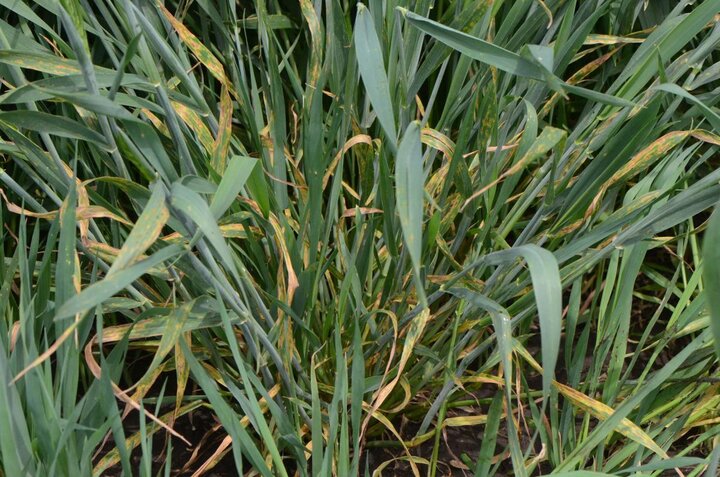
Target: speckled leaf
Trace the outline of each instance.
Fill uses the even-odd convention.
[[[165,329],[164,329],[152,360],[143,376],[138,382],[146,381],[147,377],[159,366],[165,358],[175,347],[182,334],[195,306],[197,300],[193,300],[185,303],[174,309],[167,317]]]
[[[562,287],[557,259],[551,252],[533,244],[529,244],[486,255],[489,264],[501,264],[511,262],[520,257],[525,259],[529,267],[539,318],[542,356],[545,372],[543,376],[543,395],[545,400],[549,399],[551,383],[555,370],[560,348],[560,341],[562,330]]]
[[[615,173],[606,184],[605,189],[611,186],[615,183],[633,176],[639,172],[645,169],[659,159],[664,157],[672,149],[680,143],[692,133],[689,131],[673,131],[662,136],[633,156],[631,160]]]
[[[178,20],[158,1],[156,5],[175,29],[182,42],[189,48],[196,57],[208,70],[214,77],[224,84],[229,84],[222,64],[212,53],[183,23]]]
[[[227,164],[227,158],[230,144],[230,140],[232,136],[232,126],[233,106],[227,86],[222,85],[219,116],[218,132],[213,145],[212,158],[212,166],[218,174],[223,174]]]
[[[179,183],[174,183],[172,187],[171,199],[171,203],[173,207],[189,218],[197,225],[198,229],[208,240],[219,256],[227,270],[233,274],[237,274],[237,270],[230,249],[220,231],[211,209],[202,197],[193,191]]]
[[[185,105],[179,102],[172,102],[173,109],[183,121],[197,136],[209,155],[213,154],[215,150],[215,141],[203,118],[195,111],[189,108]]]
[[[84,10],[79,0],[60,0],[60,3],[70,17],[79,37],[82,41],[85,50],[89,52],[88,42],[84,24]]]
[[[74,60],[70,60],[47,54],[39,53],[9,50],[0,50],[0,63],[3,63],[27,69],[57,75],[62,75],[79,74],[81,70],[78,62]]]
[[[559,382],[552,380],[552,385],[557,388],[562,395],[576,406],[602,421],[607,420],[614,414],[615,410],[609,406],[601,402],[590,397],[585,394]],[[624,417],[615,428],[616,431],[625,436],[651,450],[663,458],[668,458],[667,454],[652,438],[633,422]],[[543,369],[540,365],[527,350],[527,349],[516,342],[515,350],[534,368],[544,376],[548,374]]]
[[[55,319],[60,320],[85,312],[100,304],[106,299],[111,297],[131,284],[149,270],[157,266],[163,262],[178,255],[183,252],[184,248],[178,245],[170,245],[157,252],[146,259],[127,267],[108,277],[89,286],[80,293],[69,300],[56,312]]]
[[[566,132],[560,129],[548,126],[544,129],[524,155],[512,167],[502,174],[503,178],[517,173],[537,159],[543,156],[553,149],[566,135]]]
[[[308,83],[311,87],[315,88],[321,73],[322,64],[323,40],[322,28],[314,5],[310,0],[300,0],[300,5],[303,16],[307,23],[311,36],[310,66]],[[267,24],[267,17],[264,19]]]
[[[169,217],[169,212],[165,202],[165,196],[164,187],[159,184],[155,184],[152,189],[152,194],[135,225],[131,230],[118,255],[113,264],[108,272],[108,277],[127,267],[136,261],[151,246],[155,243]]]

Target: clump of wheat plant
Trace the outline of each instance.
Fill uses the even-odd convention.
[[[710,214],[720,198],[720,81],[720,1],[562,0],[370,0],[362,5],[344,0],[0,0],[0,235],[0,476],[17,476],[206,475],[222,460],[242,476],[388,475],[402,467],[412,475],[444,475],[451,470],[477,476],[716,475],[720,455],[717,339],[720,334],[720,216]],[[443,458],[448,430],[480,433],[474,449],[462,449],[451,463]],[[199,412],[211,417],[202,442],[175,424]],[[191,443],[199,453],[183,462],[172,456]]]

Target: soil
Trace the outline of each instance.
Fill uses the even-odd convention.
[[[193,444],[193,448],[189,448],[179,439],[172,436],[172,477],[189,477],[208,459],[217,448],[223,437],[222,431],[212,432],[217,423],[210,412],[204,408],[200,408],[178,419],[173,427]],[[472,462],[476,460],[483,434],[484,425],[459,428],[447,428],[442,436],[439,455],[437,477],[464,477],[472,475],[472,470],[461,461],[464,456],[469,457]],[[376,447],[367,449],[364,455],[362,469],[367,464],[371,473],[384,462],[404,455],[401,449]],[[231,477],[238,476],[230,451],[212,470],[204,474],[205,477]],[[397,460],[386,467],[382,475],[403,477],[413,475],[411,468],[406,462]],[[413,455],[430,459],[433,448],[432,439],[411,450]],[[152,464],[153,475],[161,475],[165,466],[166,455],[164,451],[156,456]],[[133,475],[138,475],[141,464],[142,450],[138,447],[132,453],[130,458]],[[167,449],[167,433],[159,432],[154,435],[152,445],[154,450]],[[406,422],[402,427],[403,437],[410,438],[414,436],[419,426],[417,422]],[[129,416],[125,426],[126,436],[136,432],[139,428],[137,418]],[[104,477],[121,477],[122,467],[118,464],[103,472]],[[212,437],[206,437],[193,465],[183,470],[187,462],[191,459],[194,448],[199,445],[206,434]],[[498,437],[498,453],[507,443],[502,431]],[[114,446],[110,439],[101,455],[111,450]],[[423,466],[419,466],[423,475],[427,472]],[[503,477],[510,474],[497,473],[497,477]]]
[[[459,428],[446,428],[442,435],[439,448],[437,473],[437,477],[467,477],[473,475],[472,463],[469,467],[464,461],[474,462],[477,460],[480,444],[483,438],[484,426],[479,425]],[[400,460],[405,454],[403,449],[391,448],[369,448],[364,456],[371,472],[387,461],[395,460],[385,467],[382,473],[383,476],[411,477],[414,475],[408,462]],[[433,452],[434,438],[410,450],[412,455],[430,460]],[[408,438],[412,438],[419,427],[419,423],[409,422],[403,427]],[[497,453],[507,442],[503,431],[498,436]],[[427,465],[417,464],[422,476],[427,474]],[[509,474],[499,472],[496,477],[504,477]]]
[[[189,449],[180,439],[172,437],[172,477],[189,477],[214,453],[225,435],[210,411],[204,408],[200,408],[176,420],[174,428],[194,445]],[[476,461],[484,433],[484,425],[449,428],[444,430],[440,441],[437,472],[437,477],[468,477],[473,475],[472,463]],[[402,448],[392,447],[375,447],[370,441],[361,460],[363,470],[367,464],[371,476],[375,469],[388,461],[381,474],[386,477],[412,477],[413,473],[409,464],[401,459],[406,455]],[[227,452],[217,465],[202,475],[206,477],[238,477],[231,452]],[[396,425],[404,439],[412,439],[416,434],[420,423],[402,419]],[[435,440],[431,439],[411,450],[412,455],[430,460]],[[152,475],[164,475],[166,455],[164,451],[157,453],[152,465]],[[498,456],[507,446],[507,436],[503,425],[499,428],[494,456]],[[509,477],[513,475],[509,456],[503,456],[503,460],[495,477]],[[139,475],[142,453],[139,447],[133,451],[130,458],[133,475]],[[159,431],[153,438],[153,450],[167,449],[167,434]],[[137,413],[126,420],[125,431],[127,436],[138,431]],[[109,477],[121,477],[122,470],[119,464],[105,471],[102,475]],[[533,475],[544,475],[552,470],[541,463]],[[420,475],[426,475],[427,467],[419,463]],[[108,452],[114,447],[110,440],[103,451]],[[465,411],[475,414],[488,411],[479,409]],[[673,470],[662,475],[677,475]],[[520,443],[525,448],[529,443],[525,441]],[[680,448],[689,442],[679,442]],[[688,441],[692,440],[693,436],[685,436]],[[193,460],[193,451],[199,449]],[[191,458],[193,463],[188,465]]]
[[[192,443],[193,447],[189,448],[183,441],[164,432],[158,432],[153,437],[152,448],[155,452],[156,456],[152,464],[153,475],[162,475],[165,465],[168,436],[172,438],[172,469],[171,476],[176,477],[189,477],[216,451],[224,436],[221,427],[218,431],[217,421],[209,410],[201,407],[179,418],[172,427]],[[228,452],[213,469],[205,473],[203,477],[229,477],[238,475],[233,459],[232,452]],[[125,421],[125,431],[127,437],[139,430],[138,413],[134,411]],[[132,453],[130,459],[133,475],[138,475],[141,462],[142,451],[138,446]],[[122,473],[122,467],[118,464],[103,472],[103,476],[112,477],[119,477]],[[115,447],[111,439],[101,455]],[[192,465],[185,467],[192,458],[195,448],[199,449]]]

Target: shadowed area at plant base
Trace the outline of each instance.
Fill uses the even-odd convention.
[[[183,435],[188,437],[194,447],[188,448],[182,441],[162,433],[156,434],[152,440],[152,446],[157,452],[151,467],[154,474],[162,474],[165,468],[169,465],[172,470],[170,475],[190,476],[204,463],[211,457],[223,439],[222,431],[213,431],[217,426],[217,421],[209,410],[202,407],[178,419],[173,428]],[[221,477],[237,475],[234,462],[231,456],[225,456],[210,470],[203,475]],[[142,451],[138,447],[131,455],[131,465],[135,472],[139,472],[141,468]],[[139,426],[135,419],[129,417],[125,423],[125,430],[129,435],[139,431]],[[122,467],[117,464],[103,471],[103,475],[113,477],[122,475]],[[111,444],[101,450],[98,457],[102,459],[115,446]],[[166,451],[168,439],[172,439],[172,452],[168,463]],[[196,446],[200,447],[200,451],[194,453]],[[194,464],[187,465],[193,458]],[[186,469],[183,473],[179,471]]]

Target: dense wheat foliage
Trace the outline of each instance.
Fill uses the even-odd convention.
[[[416,475],[535,476],[716,476],[720,456],[720,215],[711,215],[720,198],[720,0],[369,0],[364,4],[338,0],[0,0],[0,477],[201,475],[296,476]]]

